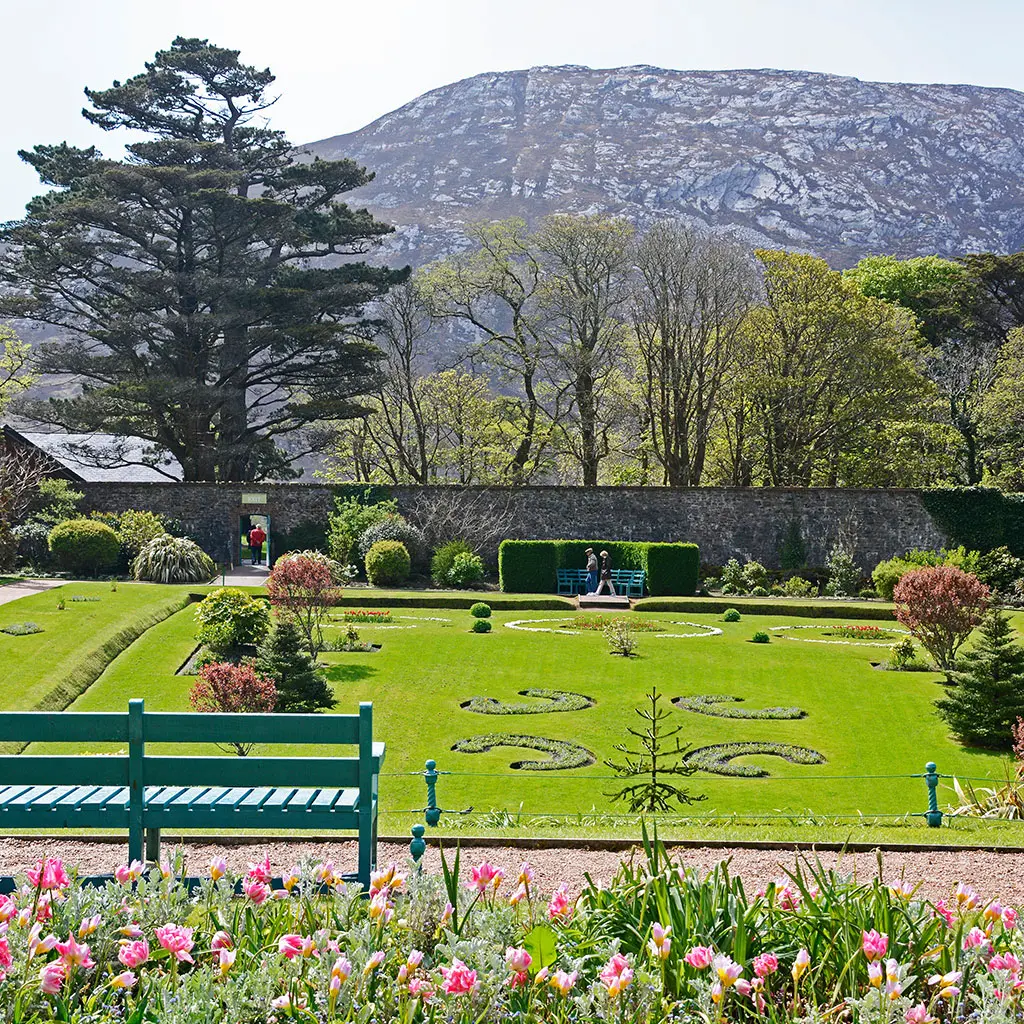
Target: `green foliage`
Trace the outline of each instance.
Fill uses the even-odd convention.
[[[367,577],[370,583],[375,586],[394,586],[401,585],[407,581],[411,570],[411,559],[408,551],[402,542],[395,540],[382,540],[374,543],[367,552],[365,560]]]
[[[690,748],[679,740],[680,726],[666,728],[664,723],[672,714],[658,706],[662,696],[654,686],[647,695],[649,706],[633,709],[645,724],[639,729],[627,728],[627,733],[635,739],[615,745],[614,749],[624,755],[621,762],[606,760],[604,764],[622,778],[636,780],[607,795],[614,801],[623,801],[633,813],[668,813],[674,805],[685,806],[704,799],[703,795],[695,796],[671,780],[676,777],[689,777],[699,769],[686,763],[686,755]]]
[[[921,493],[922,505],[951,543],[984,553],[1005,545],[1013,555],[1024,558],[1024,494],[1006,494],[994,488],[980,487],[958,487],[928,490]]]
[[[257,673],[274,681],[278,693],[274,711],[286,713],[312,713],[335,707],[337,701],[322,672],[307,649],[302,633],[294,622],[280,619],[273,624],[259,648],[254,667]]]
[[[328,551],[328,535],[326,525],[322,522],[307,520],[299,523],[287,530],[275,530],[271,536],[272,555],[273,561],[287,553],[300,551],[305,552],[312,550],[324,552]]]
[[[277,558],[274,564],[283,563],[293,559],[308,560],[324,566],[329,570],[332,582],[339,587],[348,584],[353,581],[355,570],[354,566],[345,565],[316,549],[289,550]]]
[[[828,581],[825,588],[825,595],[836,597],[856,596],[860,588],[862,573],[855,563],[849,551],[839,545],[834,545],[826,561],[826,568],[828,572]]]
[[[723,567],[720,579],[723,593],[736,594],[744,593],[746,589],[746,581],[742,566],[736,558],[730,558]]]
[[[976,575],[980,557],[976,551],[966,551],[964,546],[952,549],[943,549],[938,551],[914,549],[901,556],[881,561],[872,572],[872,579],[876,590],[883,600],[892,601],[895,586],[906,573],[914,569],[930,566],[951,565]]]
[[[783,582],[780,589],[783,595],[787,597],[806,598],[812,597],[817,595],[817,587],[811,582],[803,577],[797,575],[791,577]]]
[[[783,743],[756,741],[745,741],[710,745],[693,750],[685,757],[688,764],[700,770],[719,775],[753,778],[770,776],[770,772],[761,766],[746,764],[733,764],[734,759],[757,755],[762,755],[778,757],[790,763],[805,765],[825,764],[825,757],[817,751],[810,748]]]
[[[501,591],[516,593],[540,593],[551,592],[556,589],[556,571],[559,566],[558,553],[553,543],[549,541],[505,540],[499,545],[499,578]]]
[[[672,700],[672,704],[679,709],[716,717],[739,719],[791,720],[805,718],[807,712],[798,707],[770,707],[758,709],[735,707],[730,705],[744,702],[744,698],[726,695],[696,695],[687,697],[679,697]]]
[[[133,578],[161,583],[204,583],[209,581],[216,572],[216,564],[192,539],[164,534],[149,541],[133,561],[131,566]]]
[[[105,513],[97,512],[91,513],[90,517],[105,522],[113,528],[120,539],[123,557],[127,563],[135,558],[152,539],[168,534],[165,518],[161,515],[149,511],[127,510],[120,513]]]
[[[68,519],[76,518],[78,507],[84,497],[84,492],[75,490],[69,481],[59,478],[44,478],[38,485],[30,520],[53,526]]]
[[[767,632],[758,630],[752,635],[752,642],[758,644],[766,644],[770,642],[770,637]]]
[[[472,605],[469,610],[471,615],[477,618],[489,618],[491,614],[491,608],[487,603],[481,602],[477,602]]]
[[[412,565],[420,567],[424,564],[427,547],[422,532],[410,524],[403,517],[395,515],[382,520],[368,527],[361,535],[358,542],[358,553],[365,562],[369,550],[379,541],[394,541],[401,542],[409,554]]]
[[[359,495],[345,493],[335,497],[336,511],[329,516],[329,527],[327,537],[328,553],[341,564],[348,564],[358,557],[358,542],[363,533],[372,526],[386,519],[398,516],[397,502],[391,499],[375,500],[374,491],[368,488]]]
[[[979,556],[976,561],[974,572],[982,582],[999,594],[1010,594],[1017,583],[1024,579],[1024,559],[1013,556],[1005,544]]]
[[[221,652],[244,646],[257,646],[263,642],[270,626],[270,614],[266,601],[260,601],[238,588],[218,588],[205,597],[196,607],[194,615],[198,626],[195,639],[202,645]]]
[[[13,636],[22,636],[35,634],[43,632],[43,628],[36,623],[29,621],[23,622],[11,623],[0,628],[0,632]]]
[[[621,617],[612,620],[603,628],[602,632],[612,654],[628,658],[634,656],[638,645],[635,634],[629,622]]]
[[[771,592],[765,586],[754,586],[750,592],[752,597],[769,597]]]
[[[536,698],[544,703],[504,702],[494,698],[477,696],[461,704],[465,710],[483,714],[504,715],[520,715],[580,711],[592,707],[595,703],[593,699],[574,692],[541,688],[529,688],[518,691],[520,696]]]
[[[737,622],[741,620],[741,614],[736,608],[729,608],[724,613],[722,617],[724,622]]]
[[[803,538],[799,521],[795,520],[790,520],[779,550],[779,565],[784,570],[793,570],[802,568],[806,565],[807,559],[806,545]]]
[[[451,586],[458,588],[463,588],[479,582],[484,578],[484,565],[482,559],[477,554],[470,552],[459,552],[455,556],[448,574],[448,581]]]
[[[594,763],[594,755],[584,747],[569,741],[537,736],[502,733],[495,733],[461,739],[452,746],[453,751],[465,753],[485,753],[496,747],[520,747],[541,751],[550,754],[548,760],[519,760],[510,763],[509,767],[520,770],[562,770],[584,767]]]
[[[698,587],[699,565],[699,549],[695,543],[663,543],[653,542],[645,544],[645,559],[642,567],[646,572],[646,589],[651,596],[687,596],[695,593]]]
[[[451,586],[452,582],[449,576],[456,556],[460,554],[474,554],[473,549],[465,540],[455,539],[447,542],[436,549],[431,559],[431,577],[434,583],[440,586]]]
[[[916,645],[911,637],[904,637],[891,645],[889,657],[887,661],[888,666],[895,669],[903,669],[913,662],[916,656]]]
[[[959,661],[949,676],[952,685],[945,698],[935,702],[939,713],[955,734],[966,744],[1009,751],[1013,744],[1012,728],[1024,714],[1024,648],[1017,644],[1006,614],[999,607],[993,607],[987,613],[980,627],[978,641]]]
[[[760,563],[756,561],[748,561],[743,568],[743,578],[747,592],[752,592],[756,589],[766,589],[769,583],[769,578],[766,568]]]
[[[48,539],[49,550],[61,567],[75,573],[97,575],[116,566],[120,550],[120,540],[114,530],[105,524],[89,519],[71,519],[57,524],[50,533]]]
[[[471,627],[472,632],[480,634],[483,634],[491,632],[492,626],[489,620],[485,619],[475,619]]]

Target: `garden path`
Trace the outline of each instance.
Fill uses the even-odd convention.
[[[40,593],[64,585],[66,581],[62,580],[32,579],[34,580],[24,580],[0,585],[0,605]]]

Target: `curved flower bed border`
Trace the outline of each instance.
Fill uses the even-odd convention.
[[[579,630],[560,628],[549,628],[534,626],[532,623],[573,621],[574,617],[558,617],[539,619],[522,619],[504,623],[505,627],[512,629],[531,632],[578,636],[585,635]],[[689,626],[704,630],[698,633],[649,633],[650,639],[691,638],[700,638],[720,635],[724,632],[717,627],[684,620],[671,620],[666,624]]]
[[[681,710],[717,717],[736,719],[792,720],[807,717],[807,712],[798,707],[783,707],[779,706],[756,709],[726,706],[745,702],[745,698],[728,695],[704,695],[675,697],[671,703]]]
[[[596,762],[596,756],[588,749],[569,741],[529,735],[501,733],[494,733],[461,739],[451,746],[452,751],[467,753],[484,753],[496,747],[521,747],[551,754],[548,760],[522,760],[509,763],[511,768],[521,770],[556,770],[586,767]]]
[[[827,626],[810,624],[808,625],[785,625],[768,627],[773,634],[779,632],[779,638],[794,640],[802,642],[830,645],[863,646],[879,648],[890,648],[896,641],[862,641],[843,639],[829,639],[794,636],[787,635],[784,631],[813,629],[822,630],[831,628]],[[908,631],[897,627],[884,627],[894,634],[910,635]]]
[[[505,703],[497,699],[483,696],[475,696],[459,705],[465,709],[476,713],[495,715],[520,715],[580,711],[592,707],[595,703],[594,699],[587,696],[569,691],[539,688],[530,688],[518,691],[520,696],[538,698],[546,703]]]
[[[755,741],[747,741],[710,745],[692,750],[685,755],[684,762],[700,770],[718,775],[746,777],[767,777],[771,772],[758,765],[738,765],[731,763],[735,758],[753,755],[774,756],[793,764],[814,765],[826,763],[826,759],[821,753],[811,748],[782,743]]]

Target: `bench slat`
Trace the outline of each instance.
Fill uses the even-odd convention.
[[[313,789],[298,789],[289,800],[286,806],[287,811],[303,811],[309,808],[313,803],[321,790]]]
[[[240,809],[245,810],[259,810],[274,791],[270,788],[255,788],[243,800],[240,805]]]
[[[354,811],[358,808],[359,800],[359,793],[358,789],[343,789],[338,795],[332,806],[333,812]]]
[[[183,807],[191,808],[196,800],[198,800],[210,787],[206,786],[194,786],[185,789],[180,792],[165,806],[169,808],[179,809]]]
[[[127,787],[109,786],[102,786],[80,804],[81,809],[93,809],[112,807],[126,804],[129,791]]]
[[[182,784],[196,786],[205,783],[207,788],[215,781],[225,789],[256,784],[270,787],[295,785],[298,780],[308,786],[340,788],[359,784],[359,758],[303,757],[193,757],[160,755],[145,758],[145,777],[147,782],[156,785]],[[373,771],[378,773],[383,754],[383,745],[374,744],[375,751]]]
[[[216,809],[221,810],[229,809],[232,810],[236,809],[251,792],[251,788],[247,787],[229,789],[219,798],[216,805]]]
[[[285,806],[291,797],[296,791],[294,788],[283,787],[273,790],[270,796],[264,803],[262,809],[273,810],[279,810]]]
[[[144,714],[145,738],[147,742],[222,742],[357,745],[359,737],[359,720],[357,715],[261,714],[237,713],[177,713],[156,712]]]
[[[99,787],[92,785],[81,785],[73,788],[71,792],[61,799],[56,805],[60,808],[77,809],[86,799],[97,791]]]
[[[62,799],[75,791],[78,787],[72,785],[56,786],[45,794],[31,801],[31,809],[52,810]]]
[[[220,799],[227,794],[228,790],[223,787],[212,787],[205,793],[194,801],[191,806],[196,809],[211,810],[215,810],[214,805]]]
[[[4,788],[0,795],[0,809],[16,797],[25,792],[31,787],[24,785],[12,785]]]
[[[93,742],[128,742],[127,715],[123,713],[85,712],[64,713],[60,712],[27,712],[7,712],[0,719],[0,741]]]
[[[128,758],[124,756],[82,755],[0,755],[0,776],[8,785],[23,783],[34,786],[48,784],[52,786],[66,784],[71,778],[97,785],[128,785]]]
[[[5,809],[25,810],[31,802],[45,795],[55,788],[51,785],[40,785],[32,787],[9,802],[5,805]]]
[[[145,799],[146,801],[146,807],[158,810],[162,808],[184,791],[186,787],[178,786],[167,786],[163,787],[155,787],[151,790],[147,787]]]

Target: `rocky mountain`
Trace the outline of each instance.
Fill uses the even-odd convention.
[[[376,172],[376,181],[351,196],[399,229],[387,244],[389,261],[419,265],[463,247],[462,225],[475,220],[521,216],[532,222],[551,212],[611,211],[643,223],[670,216],[736,232],[752,244],[810,250],[843,267],[868,253],[891,252],[902,255],[1024,249],[1024,92],[970,86],[873,83],[823,74],[766,70],[683,72],[643,66],[603,70],[564,65],[481,75],[431,91],[358,131],[310,144],[309,150],[325,157],[350,156]]]

